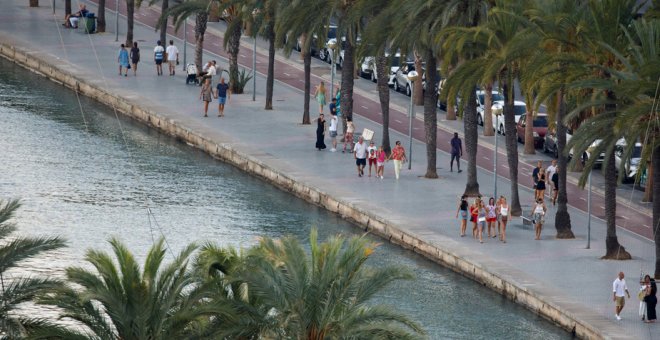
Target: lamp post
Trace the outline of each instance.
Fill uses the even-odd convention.
[[[330,89],[331,89],[330,93],[331,97],[333,96],[334,88],[334,81],[336,69],[335,56],[335,50],[337,46],[337,40],[333,38],[328,41],[327,46],[331,51],[331,64],[332,62],[331,69],[331,84]]]
[[[256,33],[254,37],[253,52],[253,78],[252,76],[253,83],[252,100],[256,102],[256,58],[257,40],[257,36]]]
[[[591,225],[591,192],[592,194],[591,177],[592,173],[590,170],[588,178],[588,188],[589,186],[587,202],[588,206],[587,208],[588,216],[587,228],[588,230],[587,244],[586,249],[590,249],[590,245]]]
[[[494,167],[493,173],[494,171],[494,189],[493,196],[497,201],[497,183],[498,179],[497,174],[497,170],[498,148],[498,135],[497,131],[495,131],[494,135],[495,141],[494,160],[493,169]],[[495,120],[497,123],[497,121],[502,113],[503,112],[499,109],[498,109],[493,112],[495,115]]]
[[[116,10],[115,23],[115,33],[116,31],[115,38],[115,42],[118,42],[118,38],[119,20],[119,1],[121,0],[114,0],[116,1],[115,12]]]
[[[183,71],[186,71],[187,59],[187,18],[184,22],[183,35]]]
[[[408,168],[410,171],[412,160],[412,139],[413,126],[414,108],[413,104],[414,94],[414,83],[418,77],[418,73],[415,71],[410,71],[407,75],[408,80],[410,81],[411,87],[411,92],[409,108],[409,143],[408,164]]]

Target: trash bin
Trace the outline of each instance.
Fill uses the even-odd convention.
[[[90,34],[95,32],[96,26],[96,19],[95,14],[90,12],[86,16],[81,19],[83,19],[83,23],[82,27],[84,28],[85,32],[86,33]]]

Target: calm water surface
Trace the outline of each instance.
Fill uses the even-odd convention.
[[[360,230],[331,213],[300,200],[184,144],[122,117],[117,118],[112,109],[81,97],[82,113],[75,93],[24,70],[4,60],[0,61],[0,198],[22,198],[23,204],[17,219],[21,234],[40,235],[61,235],[69,241],[69,247],[55,254],[32,261],[25,266],[32,271],[48,275],[59,275],[66,266],[80,264],[85,251],[91,247],[109,249],[106,240],[112,236],[120,237],[136,254],[143,255],[154,239],[163,235],[175,253],[189,242],[213,241],[223,245],[250,246],[261,236],[278,237],[290,233],[306,243],[310,228],[317,227],[322,239],[334,234],[357,235]],[[377,298],[380,302],[395,306],[423,324],[431,339],[496,338],[521,339],[567,339],[569,334],[485,288],[410,252],[385,243],[380,246],[369,263],[374,266],[403,265],[415,272],[417,280],[398,282]],[[147,208],[151,209],[154,218],[148,217]]]

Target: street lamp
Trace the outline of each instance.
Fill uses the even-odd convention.
[[[412,139],[414,108],[413,104],[414,94],[414,83],[418,78],[418,74],[415,70],[408,72],[407,77],[410,82],[411,92],[409,110],[409,143],[408,164],[408,168],[410,171],[412,160]]]
[[[337,40],[333,38],[328,41],[327,45],[328,49],[330,49],[332,54],[331,61],[332,62],[331,69],[331,84],[330,89],[331,89],[330,93],[332,97],[333,96],[334,88],[334,81],[336,69],[335,56],[335,50],[337,46]]]
[[[187,57],[187,20],[188,19],[184,20],[183,37],[183,71],[186,71]]]
[[[118,38],[119,22],[118,24],[119,18],[119,1],[121,0],[115,0],[116,4],[115,9],[116,13],[115,18],[115,29],[116,33],[115,38],[115,42],[119,41],[118,40]]]
[[[497,131],[495,131],[494,136],[495,140],[494,159],[494,166],[493,164],[494,170],[494,191],[493,196],[497,201],[497,183],[498,179],[497,174],[497,168],[498,146],[498,135]],[[499,116],[502,114],[502,110],[498,108],[498,109],[494,110],[493,113],[496,117],[494,118],[496,122],[499,120]]]

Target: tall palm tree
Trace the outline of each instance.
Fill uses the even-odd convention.
[[[59,287],[61,284],[58,280],[27,277],[13,277],[7,280],[6,273],[11,270],[16,268],[21,261],[32,258],[46,252],[64,247],[65,243],[62,239],[55,237],[9,237],[18,229],[11,221],[20,206],[19,200],[6,201],[0,207],[0,240],[2,244],[0,248],[0,333],[4,337],[17,339],[25,337],[26,333],[35,322],[16,315],[19,305],[31,301],[37,296]]]
[[[266,238],[261,241],[249,263],[250,269],[241,273],[236,279],[246,283],[251,293],[273,308],[272,316],[281,328],[281,338],[311,339],[349,338],[407,339],[418,339],[424,333],[419,325],[396,311],[392,307],[374,304],[371,300],[375,295],[394,281],[412,278],[411,274],[402,267],[368,268],[365,263],[374,250],[375,245],[362,237],[356,237],[346,240],[338,235],[319,245],[315,229],[310,238],[311,254],[307,254],[303,246],[293,237],[287,237],[277,240]]]
[[[244,22],[238,5],[229,0],[220,0],[220,9],[224,14],[224,18],[228,25],[224,35],[223,44],[225,49],[229,55],[229,80],[231,91],[238,94],[243,93],[243,88],[239,84],[238,59],[240,51],[240,40]]]
[[[247,10],[243,10],[244,18],[245,21],[252,23],[252,35],[256,40],[256,36],[261,36],[268,40],[269,44],[268,55],[268,66],[266,84],[266,89],[265,110],[273,110],[274,73],[276,42],[275,22],[277,19],[277,13],[280,3],[276,0],[251,0],[246,3]]]
[[[61,339],[163,339],[182,338],[191,333],[199,318],[211,315],[209,311],[201,306],[200,301],[208,297],[206,287],[197,284],[188,266],[189,258],[197,246],[191,245],[185,247],[170,264],[164,265],[166,251],[162,238],[151,247],[141,268],[130,251],[118,240],[113,238],[109,242],[113,250],[114,256],[104,252],[93,250],[88,250],[85,259],[94,269],[93,271],[80,267],[71,267],[66,269],[66,278],[73,286],[62,288],[54,294],[43,298],[42,303],[54,305],[62,309],[61,319],[74,321],[85,326],[85,330],[54,325],[42,328],[35,338]]]
[[[97,19],[96,33],[102,33],[106,31],[106,27],[105,8],[106,0],[99,0],[98,2]]]
[[[127,10],[126,16],[127,24],[126,42],[125,43],[126,46],[133,46],[134,24],[134,14],[136,6],[136,0],[126,0]],[[141,2],[141,0],[137,0],[137,7]]]
[[[167,27],[167,21],[169,17],[174,18],[175,32],[179,30],[181,26],[185,24],[186,20],[193,15],[195,16],[195,55],[194,62],[198,68],[201,68],[203,64],[202,59],[204,48],[204,39],[207,26],[209,12],[212,4],[213,0],[187,0],[168,8],[166,11],[162,12],[157,26],[162,27]]]

